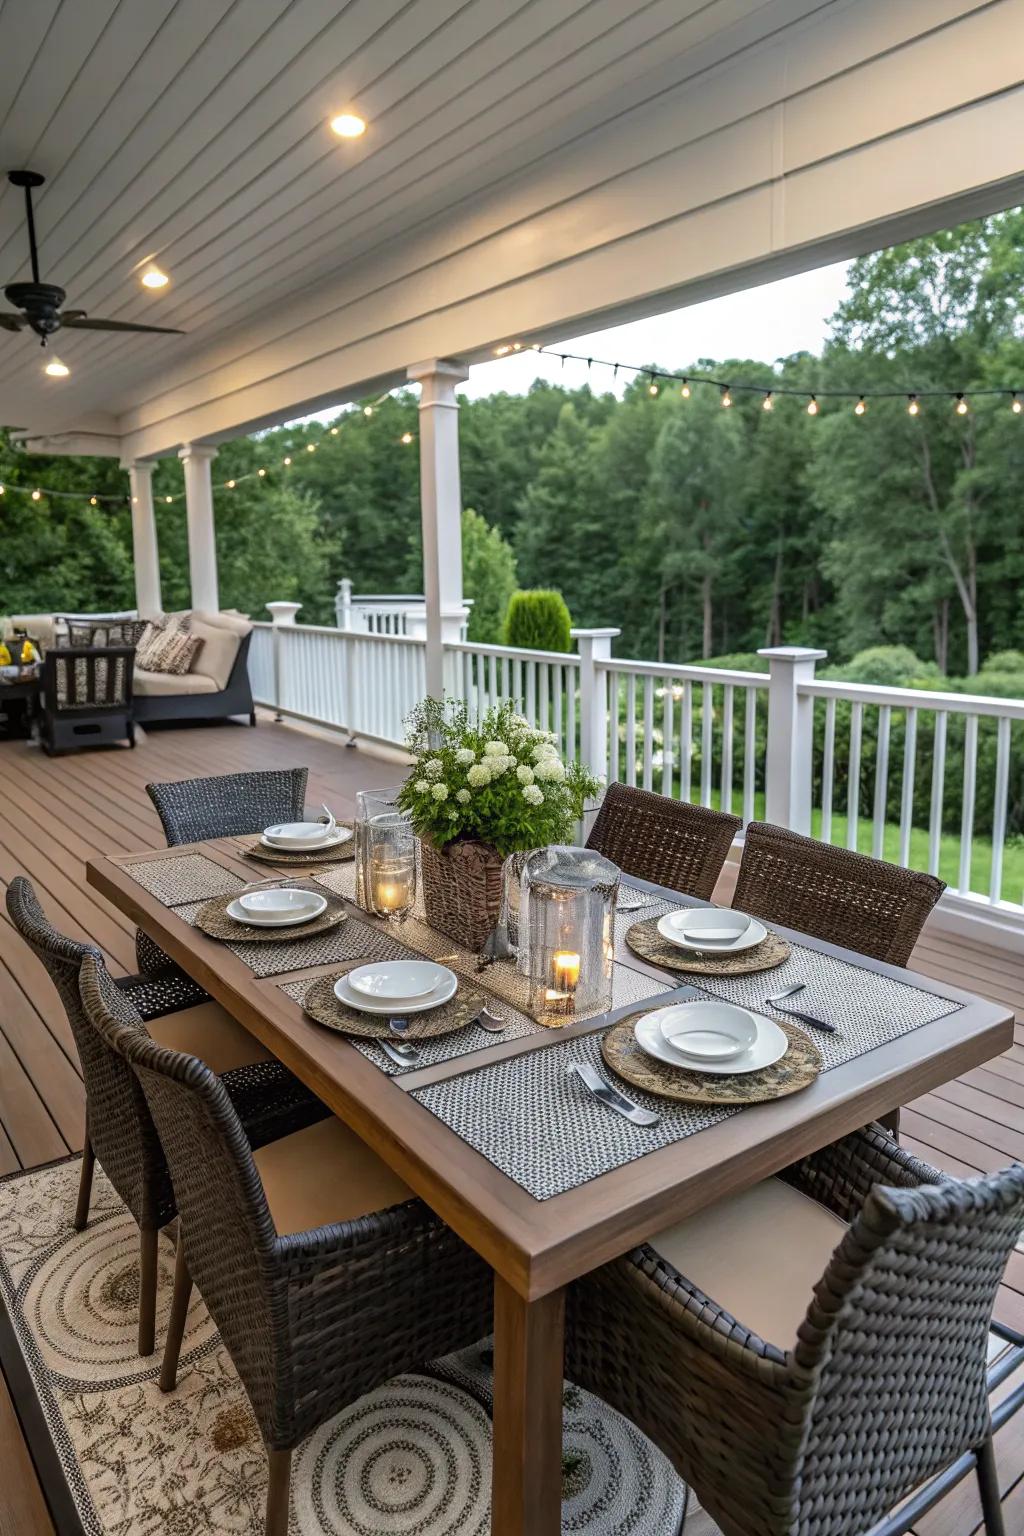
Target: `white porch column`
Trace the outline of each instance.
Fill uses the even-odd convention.
[[[433,359],[408,367],[408,380],[420,383],[419,420],[423,562],[426,609],[426,682],[428,695],[441,698],[444,684],[444,643],[459,640],[465,617],[462,587],[461,500],[456,385],[468,378],[468,369],[457,361]]]
[[[155,462],[134,461],[121,465],[128,470],[130,488],[136,604],[140,617],[149,618],[162,613],[158,543],[152,494],[152,478]]]
[[[184,468],[191,595],[191,605],[197,611],[219,612],[219,597],[211,473],[210,465],[216,455],[217,449],[210,445],[185,443],[178,452]]]
[[[807,836],[811,830],[813,746],[813,699],[799,695],[799,686],[813,680],[817,661],[826,658],[827,652],[810,648],[784,646],[760,649],[758,654],[769,659],[770,671],[765,779],[767,820]]]

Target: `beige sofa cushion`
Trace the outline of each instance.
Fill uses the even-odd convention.
[[[251,632],[252,623],[246,616],[239,613],[235,610],[223,610],[216,613],[198,610],[189,615],[189,627],[192,627],[192,621],[197,620],[205,624],[223,628],[243,637]]]
[[[648,1238],[647,1242],[693,1284],[761,1338],[786,1350],[795,1343],[799,1325],[804,1319],[814,1289],[845,1232],[846,1224],[826,1207],[780,1180],[772,1177]]]
[[[248,634],[251,628],[250,622],[232,619],[228,622],[219,622],[230,616],[193,613],[188,619],[188,633],[202,639],[203,647],[198,664],[204,674],[213,678],[219,690],[226,689],[243,634]],[[244,624],[244,629],[232,627]]]
[[[150,671],[136,666],[134,673],[134,692],[141,696],[179,696],[187,694],[209,694],[219,692],[217,683],[211,677],[197,673],[187,673],[183,675]]]

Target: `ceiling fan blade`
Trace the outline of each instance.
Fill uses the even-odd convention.
[[[13,312],[0,312],[0,329],[16,332],[24,328],[27,323],[27,317]]]
[[[133,333],[141,332],[167,334],[184,334],[180,329],[136,324],[88,317],[83,311],[67,311],[62,314],[61,319],[62,327]]]

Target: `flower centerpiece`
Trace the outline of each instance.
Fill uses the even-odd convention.
[[[480,949],[499,918],[502,862],[512,852],[570,841],[587,799],[597,794],[598,782],[580,763],[564,764],[552,733],[536,730],[509,702],[491,708],[479,723],[472,725],[464,702],[427,699],[408,716],[408,746],[416,761],[399,794],[399,805],[408,813],[421,842],[424,903],[429,924],[469,949]]]

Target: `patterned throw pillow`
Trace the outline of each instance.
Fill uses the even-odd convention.
[[[191,669],[204,643],[202,638],[178,627],[163,637],[162,643],[151,654],[146,670],[179,676],[187,674]]]
[[[147,623],[136,645],[136,666],[146,670],[158,670],[151,663],[151,658],[169,634],[178,627],[179,621],[175,619],[166,619],[160,618],[151,620]]]

